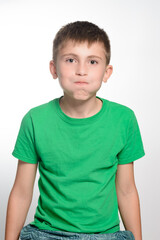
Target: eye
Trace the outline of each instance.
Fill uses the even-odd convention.
[[[70,58],[65,60],[67,61],[65,62],[67,62],[71,63],[75,61],[74,59]]]
[[[91,60],[90,62],[92,65],[97,64],[98,64],[98,62],[94,60]]]

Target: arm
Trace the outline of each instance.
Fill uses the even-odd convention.
[[[138,194],[135,183],[134,178],[133,162],[131,163],[122,165],[118,165],[116,177],[116,187],[118,203],[119,210],[125,229],[130,231],[134,234],[135,240],[142,240],[141,223],[140,210],[140,206]]]
[[[18,163],[16,176],[14,184],[9,197],[7,209],[6,222],[5,236],[5,240],[18,240],[19,238],[20,232],[24,225],[26,218],[32,199],[34,182],[35,180],[37,168],[37,164],[30,164],[19,160]]]

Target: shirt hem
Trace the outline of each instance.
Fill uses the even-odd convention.
[[[120,227],[119,224],[114,227],[104,231],[101,232],[97,231],[88,233],[90,232],[75,232],[75,233],[79,234],[77,233],[90,234],[98,234],[96,233],[101,234],[103,234],[114,233],[118,231],[120,231]],[[30,223],[30,225],[32,225],[40,229],[41,230],[57,231],[71,232],[72,231],[68,231],[60,229],[59,229],[52,227],[48,226],[50,225],[45,226],[43,225],[42,227],[42,224],[37,223],[33,221],[33,222]]]
[[[12,154],[14,157],[22,161],[33,164],[37,164],[38,162],[39,161],[29,159],[20,155],[13,151]]]
[[[123,159],[122,160],[120,159],[118,160],[118,164],[121,165],[122,164],[126,164],[137,160],[143,157],[144,155],[145,157],[145,152],[141,152],[143,153],[140,153],[132,157],[133,158]]]

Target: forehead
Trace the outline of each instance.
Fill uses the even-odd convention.
[[[68,41],[64,43],[59,47],[58,54],[59,55],[70,53],[75,53],[75,52],[79,53],[83,53],[82,52],[87,54],[98,54],[105,57],[106,55],[106,53],[105,48],[103,43],[97,41],[97,42],[90,43],[86,41],[82,42],[78,42],[70,40],[68,40]]]

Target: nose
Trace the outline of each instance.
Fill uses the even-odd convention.
[[[86,67],[85,63],[80,62],[77,64],[76,71],[76,75],[78,75],[82,76],[87,75],[87,65]]]

